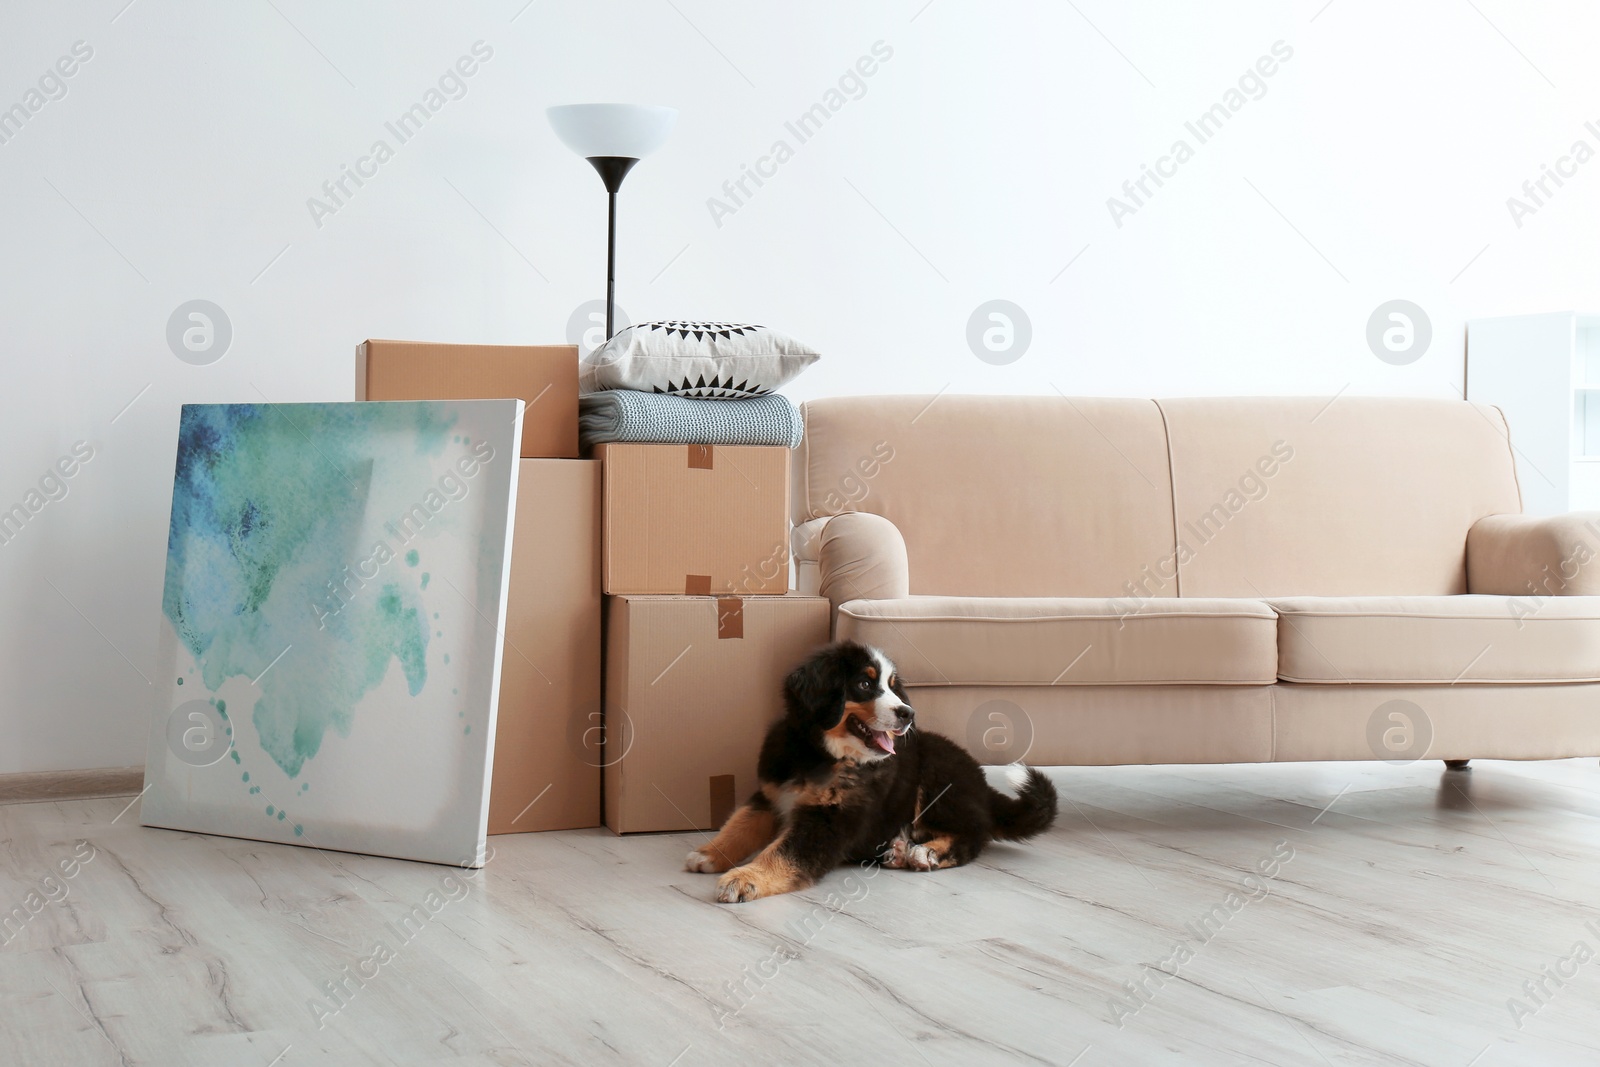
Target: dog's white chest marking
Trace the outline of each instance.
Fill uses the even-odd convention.
[[[777,787],[765,786],[764,792],[778,818],[787,818],[795,808],[807,806],[832,806],[844,803],[858,785],[857,775],[844,771],[836,771],[825,781],[820,783],[802,782],[790,782]]]
[[[793,785],[782,787],[776,791],[776,795],[771,798],[771,802],[776,813],[781,817],[787,817],[792,811],[799,799],[799,789]]]

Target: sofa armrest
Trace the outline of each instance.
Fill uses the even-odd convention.
[[[796,561],[799,566],[815,559],[819,572],[818,593],[828,598],[835,611],[844,602],[857,599],[895,599],[907,596],[909,583],[908,559],[903,537],[890,520],[872,513],[851,512],[810,521],[796,526],[792,537]]]
[[[1469,531],[1467,543],[1467,584],[1469,593],[1519,597],[1561,595],[1600,595],[1600,512],[1577,512],[1552,516],[1496,515],[1480,519]]]

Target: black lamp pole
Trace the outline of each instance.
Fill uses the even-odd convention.
[[[610,339],[614,332],[614,268],[616,244],[616,212],[617,192],[630,169],[638,162],[638,158],[617,156],[586,157],[599,174],[608,192],[608,228],[606,306],[606,339]]]

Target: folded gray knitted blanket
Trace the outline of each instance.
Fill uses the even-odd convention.
[[[775,394],[747,399],[697,399],[627,390],[607,390],[580,396],[579,432],[585,446],[608,443],[646,443],[779,446],[794,448],[800,443],[803,429],[800,413],[786,397]]]

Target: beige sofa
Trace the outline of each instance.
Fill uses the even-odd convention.
[[[1165,400],[944,396],[831,398],[804,404],[805,440],[793,463],[794,548],[801,588],[826,594],[835,607],[835,635],[881,646],[899,665],[922,724],[959,739],[988,763],[1023,758],[1042,765],[1568,757],[1600,753],[1600,514],[1523,518],[1508,430],[1498,409],[1457,401],[1390,398],[1204,398]]]

